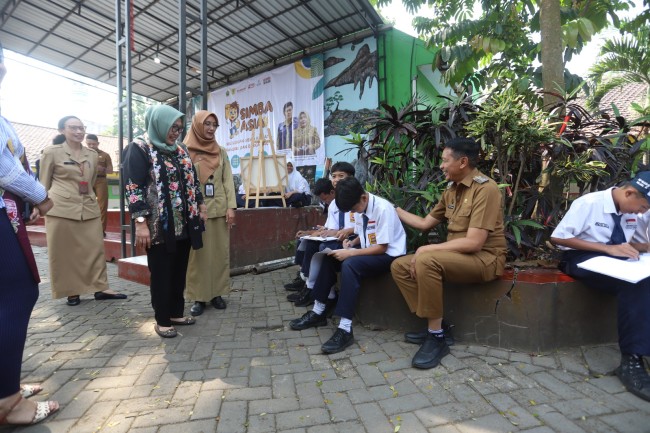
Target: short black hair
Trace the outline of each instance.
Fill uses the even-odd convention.
[[[86,140],[90,139],[91,140],[98,141],[98,139],[97,135],[93,134],[87,134],[86,136]]]
[[[319,196],[322,194],[329,194],[334,188],[330,179],[324,178],[319,178],[315,183],[313,192],[315,196]]]
[[[347,162],[341,161],[332,165],[331,170],[330,168],[330,173],[339,172],[344,172],[348,174],[350,176],[354,176],[355,174],[355,169],[353,165]]]
[[[348,177],[341,180],[337,183],[335,199],[337,207],[343,212],[347,212],[351,211],[352,207],[359,203],[363,194],[366,192],[360,182],[354,177]]]
[[[455,158],[467,157],[468,159],[469,166],[473,168],[478,164],[480,144],[471,138],[456,137],[446,142],[443,148],[447,148],[451,150]]]

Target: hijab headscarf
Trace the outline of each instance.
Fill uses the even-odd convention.
[[[309,184],[307,181],[298,170],[291,158],[288,158],[287,165],[290,164],[293,166],[293,171],[288,174],[288,187],[287,191],[295,191],[309,193]]]
[[[221,150],[215,138],[209,139],[204,136],[204,123],[209,117],[213,117],[218,124],[218,119],[215,113],[204,110],[200,110],[194,116],[191,127],[184,140],[190,153],[190,157],[195,165],[200,166],[199,177],[201,184],[205,184],[220,164],[221,158]]]
[[[175,143],[170,145],[166,143],[167,136],[170,129],[176,121],[178,119],[184,116],[183,113],[168,105],[156,105],[149,112],[148,110],[149,118],[147,127],[147,131],[151,144],[161,151],[172,152],[177,148]],[[146,121],[146,114],[145,116],[145,123]]]

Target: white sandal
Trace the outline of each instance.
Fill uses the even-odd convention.
[[[52,409],[50,407],[50,403],[53,403],[53,401],[47,401],[45,402],[37,402],[37,409],[35,413],[34,417],[31,422],[31,424],[35,424],[42,421],[58,410],[58,402],[56,408]]]
[[[7,418],[11,413],[24,399],[21,395],[12,405],[9,410],[4,417],[0,418],[0,425],[25,425],[36,424],[42,421],[57,411],[58,411],[59,407],[58,403],[54,401],[38,402],[36,404],[36,410],[33,417],[31,421],[27,423],[8,423]],[[49,407],[53,402],[55,406],[53,409]]]
[[[20,393],[23,398],[28,398],[33,396],[41,392],[44,389],[39,385],[20,385]]]

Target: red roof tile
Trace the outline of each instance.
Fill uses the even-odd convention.
[[[29,160],[32,165],[40,158],[40,154],[44,147],[51,145],[53,139],[59,132],[54,128],[30,125],[15,122],[11,122],[25,148]],[[111,157],[115,170],[117,170],[119,159],[119,149],[117,137],[96,134],[98,138],[100,149],[108,153]],[[124,143],[125,147],[127,143],[125,139]]]
[[[621,115],[629,122],[641,116],[631,108],[631,103],[635,102],[643,106],[648,90],[648,85],[641,83],[632,83],[613,89],[605,95],[604,95],[599,104],[600,110],[613,116],[613,111],[612,104],[615,104]]]

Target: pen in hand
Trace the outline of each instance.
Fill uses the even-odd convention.
[[[358,236],[355,234],[348,236],[344,241],[342,245],[345,249],[353,248],[352,243]]]

